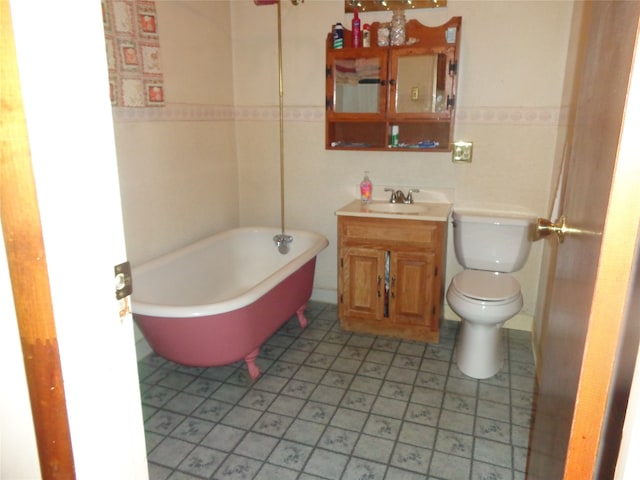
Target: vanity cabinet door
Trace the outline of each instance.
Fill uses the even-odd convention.
[[[346,330],[437,343],[439,339],[439,321],[443,296],[443,253],[446,242],[446,222],[412,221],[340,216],[338,222],[338,311],[341,327]]]
[[[341,293],[340,304],[339,306],[341,317],[359,321],[371,321],[376,322],[382,320],[384,315],[384,274],[385,252],[371,248],[351,247],[346,249],[341,259],[341,276],[339,289]]]
[[[435,317],[436,310],[435,306],[437,289],[437,269],[436,255],[434,251],[416,252],[410,252],[396,251],[391,256],[389,303],[389,318],[399,328],[416,326],[427,327],[437,333],[439,323]]]

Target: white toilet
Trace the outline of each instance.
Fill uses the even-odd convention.
[[[505,321],[516,315],[524,305],[519,282],[508,273],[520,270],[527,260],[531,244],[529,233],[534,221],[533,217],[460,210],[454,210],[453,215],[454,248],[458,262],[466,269],[453,277],[446,296],[451,309],[462,318],[461,332],[456,344],[455,358],[459,369],[466,375],[480,379],[492,377],[502,368],[504,357],[501,328]]]

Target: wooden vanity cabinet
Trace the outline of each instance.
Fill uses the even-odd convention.
[[[371,47],[350,48],[352,32],[344,28],[344,48],[333,49],[332,33],[326,38],[326,148],[330,150],[361,150],[430,152],[451,150],[454,127],[461,17],[454,17],[439,27],[428,27],[413,19],[406,23],[406,37],[409,44],[398,46],[377,46],[378,29],[385,25],[373,22],[370,29]],[[392,126],[398,129],[398,144],[393,145],[391,139]]]
[[[347,330],[436,343],[439,339],[439,327],[444,288],[444,246],[446,242],[446,222],[338,216],[338,308],[341,327]]]

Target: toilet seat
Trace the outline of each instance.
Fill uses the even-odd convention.
[[[470,299],[484,302],[497,303],[509,303],[515,298],[521,295],[520,286],[517,280],[509,274],[476,270],[466,270],[453,277],[451,285],[459,294]]]

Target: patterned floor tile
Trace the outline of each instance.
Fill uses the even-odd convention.
[[[215,450],[203,447],[196,447],[184,460],[178,467],[180,470],[200,477],[209,478],[222,463],[226,457],[225,453]]]
[[[453,360],[459,322],[442,321],[439,345],[341,331],[336,306],[310,301],[306,314],[310,325],[303,331],[294,316],[262,346],[257,362],[263,374],[253,382],[242,360],[226,366],[209,368],[180,366],[153,354],[138,363],[150,476],[152,480],[234,479],[253,480],[289,479],[308,480],[487,480],[524,480],[531,419],[535,375],[530,332],[504,330],[506,364],[494,377],[480,381],[463,375]]]
[[[352,455],[361,458],[377,462],[388,463],[395,444],[393,441],[364,434],[359,437]]]
[[[386,465],[357,458],[351,458],[341,478],[343,480],[382,480],[386,478],[390,479],[395,477],[385,477]]]
[[[423,474],[428,472],[432,452],[427,449],[412,445],[398,443],[396,446],[391,459],[390,464],[398,467],[404,469]]]
[[[244,480],[253,478],[262,466],[262,462],[248,458],[235,455],[230,455],[216,472],[212,478],[215,480]]]
[[[239,443],[246,433],[246,431],[244,430],[232,427],[226,425],[218,424],[209,432],[201,442],[202,445],[226,452],[231,452],[235,447]]]
[[[318,443],[318,446],[324,449],[346,454],[350,454],[354,447],[359,436],[357,432],[352,431],[331,426],[328,425]]]
[[[418,424],[410,422],[404,421],[401,428],[398,439],[399,442],[405,443],[431,449],[433,448],[437,430],[433,427]]]
[[[321,449],[315,449],[312,454],[304,469],[306,473],[331,480],[336,480],[340,479],[347,463],[349,459],[348,456],[333,452]]]
[[[466,480],[469,478],[471,467],[471,460],[438,452],[434,452],[429,471],[429,475],[439,478],[450,480]]]

